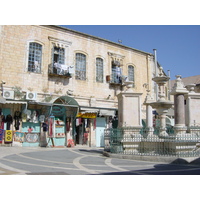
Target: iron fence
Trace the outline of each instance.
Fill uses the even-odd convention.
[[[149,156],[156,156],[160,155],[165,156],[190,157],[195,157],[200,156],[200,135],[198,131],[200,129],[196,129],[195,128],[196,132],[192,133],[188,133],[177,135],[174,134],[174,130],[171,128],[169,128],[165,131],[169,134],[166,136],[159,136],[159,128],[154,129],[151,133],[148,128],[144,128],[139,129],[135,128],[131,128],[125,127],[127,128],[120,128],[112,129],[114,128],[105,129],[105,135],[104,133],[105,143],[105,151],[109,151],[112,153],[132,155]]]

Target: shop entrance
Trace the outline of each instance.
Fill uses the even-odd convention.
[[[106,126],[106,120],[103,116],[102,118],[98,117],[96,123],[96,147],[104,147],[104,130]]]

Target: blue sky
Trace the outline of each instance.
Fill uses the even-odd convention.
[[[182,77],[186,77],[191,76],[200,75],[200,60],[199,62],[200,54],[200,25],[65,25],[65,27],[78,31],[99,37],[115,42],[118,42],[119,39],[122,40],[122,44],[133,48],[141,50],[146,52],[153,53],[153,49],[157,49],[157,57],[158,61],[164,69],[166,73],[170,69],[171,79],[175,79],[175,75],[182,75]]]

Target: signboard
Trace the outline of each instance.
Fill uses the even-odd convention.
[[[75,117],[80,118],[96,118],[96,113],[77,113],[79,114]]]
[[[25,141],[25,142],[32,143],[40,142],[39,141],[39,134],[37,133],[28,133],[26,134],[25,135],[25,139],[24,137]]]
[[[10,130],[6,130],[5,133],[5,139],[4,137],[5,142],[11,142],[12,144],[13,136],[12,131]]]
[[[2,129],[0,129],[0,143],[2,143],[4,134],[5,131]]]
[[[52,109],[52,114],[55,116],[61,116],[65,114],[65,107],[61,106],[53,106]]]
[[[15,132],[15,134],[14,141],[19,142],[21,142],[21,144],[24,140],[24,133],[20,132]]]

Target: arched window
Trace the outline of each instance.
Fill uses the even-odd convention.
[[[86,80],[86,55],[85,55],[81,53],[76,53],[76,65],[75,74],[75,78],[81,80]]]
[[[134,82],[135,81],[134,74],[134,67],[131,65],[129,65],[128,68],[128,79],[129,81],[133,81]]]
[[[101,58],[96,58],[96,81],[99,82],[103,82],[103,59]]]
[[[34,42],[30,42],[29,45],[28,63],[28,71],[30,72],[41,73],[41,69],[42,57],[42,45],[38,43]]]

